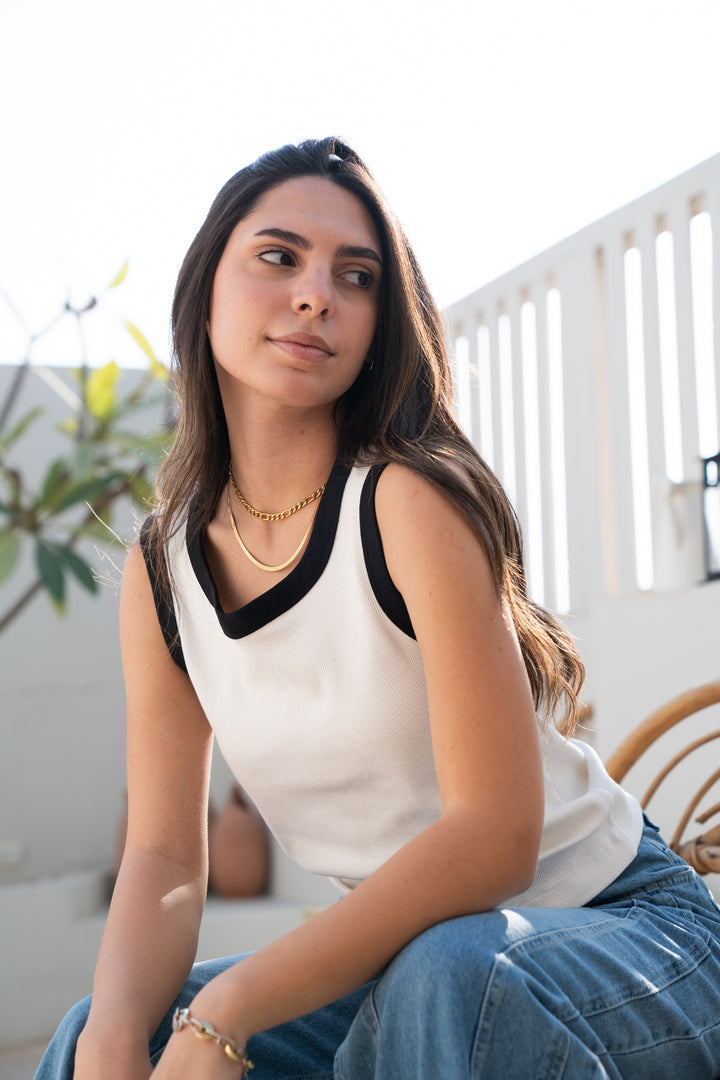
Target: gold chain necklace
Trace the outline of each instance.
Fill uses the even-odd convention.
[[[231,506],[230,491],[228,487],[227,492],[227,507],[234,536],[243,553],[259,569],[269,572],[278,572],[287,568],[299,555],[311,532],[317,510],[316,506],[308,526],[298,546],[291,556],[281,564],[272,566],[265,564],[256,558],[248,549],[240,536]]]
[[[238,489],[234,478],[231,461],[228,467],[229,478],[235,493],[245,510],[255,517],[263,521],[272,522],[286,519],[321,497],[325,490],[326,484],[325,482],[311,494],[286,510],[278,513],[266,513],[258,510],[250,505]]]

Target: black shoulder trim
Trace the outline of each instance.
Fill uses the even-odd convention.
[[[379,606],[391,621],[402,631],[410,637],[415,638],[414,630],[402,595],[394,584],[387,568],[375,508],[375,494],[378,480],[386,465],[382,464],[371,467],[363,485],[360,502],[360,527],[362,544],[366,568],[372,589]]]
[[[167,590],[161,583],[155,556],[149,546],[149,532],[152,518],[148,517],[143,524],[140,534],[140,543],[150,581],[158,619],[165,641],[172,659],[183,671],[187,672],[174,609],[169,600]]]

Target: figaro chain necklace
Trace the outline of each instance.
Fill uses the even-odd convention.
[[[250,505],[239,490],[235,481],[231,461],[228,468],[230,482],[238,499],[246,511],[255,517],[263,521],[272,522],[286,519],[321,497],[326,487],[326,482],[307,497],[285,510],[277,513],[267,513],[259,510]]]
[[[230,485],[227,489],[227,505],[230,522],[234,536],[243,553],[253,565],[266,572],[280,572],[292,564],[303,548],[309,536],[313,526],[318,507],[314,508],[309,524],[298,546],[288,559],[277,565],[269,565],[262,562],[251,553],[241,538],[231,506]],[[236,496],[248,513],[264,521],[275,521],[284,520],[320,498],[324,492],[326,487],[325,483],[310,495],[286,510],[275,514],[269,514],[258,510],[250,505],[238,489],[232,471],[232,464],[228,463],[229,479]]]

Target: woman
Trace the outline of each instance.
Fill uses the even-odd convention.
[[[566,633],[525,595],[519,534],[507,497],[451,417],[448,368],[439,319],[409,246],[366,168],[346,144],[329,138],[271,152],[232,178],[221,191],[182,265],[174,301],[173,324],[181,413],[176,443],[159,477],[156,513],[126,561],[121,602],[121,631],[128,704],[129,825],[126,849],[99,956],[92,999],[69,1013],[37,1076],[142,1080],[154,1069],[159,1080],[240,1078],[254,1061],[257,1080],[311,1078],[418,1080],[477,1078],[714,1077],[720,1070],[720,913],[703,885],[644,822],[638,804],[611,781],[591,749],[570,738],[584,670]],[[285,848],[310,870],[334,877],[344,895],[340,902],[249,957],[192,965],[207,881],[206,803],[213,731],[230,765]]]

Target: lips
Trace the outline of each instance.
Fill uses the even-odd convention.
[[[301,331],[297,331],[287,335],[270,338],[271,342],[286,352],[301,359],[323,359],[334,354],[328,343],[322,337]]]

